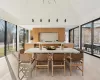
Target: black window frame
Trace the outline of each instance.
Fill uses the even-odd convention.
[[[91,33],[91,46],[92,44],[91,49],[91,54],[90,54],[86,52],[84,52],[95,57],[100,58],[99,56],[94,55],[93,48],[94,36],[94,22],[100,20],[100,17],[98,18],[88,22],[81,25],[80,26],[80,49],[82,49],[82,26],[86,25],[87,24],[92,23],[92,24],[91,28],[92,26]]]

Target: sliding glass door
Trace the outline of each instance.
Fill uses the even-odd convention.
[[[92,23],[89,23],[83,26],[82,27],[82,49],[86,52],[90,54],[93,54],[91,52],[92,48],[91,37],[92,25]]]
[[[72,28],[69,32],[70,36],[70,43],[73,43],[74,41],[73,37],[74,37],[73,33],[73,29]]]
[[[79,49],[79,26],[74,28],[70,30],[69,31],[69,42],[74,44],[74,48]]]
[[[4,37],[5,33],[4,35],[5,31],[5,21],[1,19],[0,20],[0,57],[4,56]]]
[[[24,34],[25,36],[25,43],[29,42],[28,41],[28,30],[25,30]]]
[[[20,48],[18,49],[23,48],[24,48],[24,44],[28,42],[28,36],[29,38],[28,33],[29,33],[28,30],[27,30],[23,28],[19,27],[19,29],[17,29],[17,25],[15,25],[11,23],[4,20],[0,19],[0,57],[5,56],[8,54],[13,53],[17,51],[17,46],[18,48],[17,43],[17,37],[19,40],[19,44]],[[19,39],[17,36],[17,32],[19,32]],[[18,30],[20,31],[17,31]]]
[[[74,48],[79,48],[79,32],[80,34],[80,49],[81,49],[85,50],[83,51],[89,54],[100,58],[100,18],[96,19],[85,24],[81,25],[80,29],[80,33],[79,31],[79,27],[75,27],[75,28],[69,30],[69,42],[74,43]]]
[[[12,53],[10,52],[14,51],[12,52],[16,51],[16,25],[15,25],[11,23],[7,22],[7,48],[6,48],[8,53]]]
[[[94,21],[94,35],[93,48],[93,55],[98,56],[100,57],[100,20],[96,20],[98,21]]]
[[[74,48],[79,49],[79,27],[75,27],[77,28],[74,28]]]

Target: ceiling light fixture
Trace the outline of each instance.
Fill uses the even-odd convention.
[[[32,19],[32,22],[34,22],[34,19]]]
[[[56,0],[43,0],[43,4],[46,3],[50,4],[55,3],[56,5]]]
[[[66,22],[66,19],[63,21]]]
[[[40,22],[42,22],[42,19],[40,19]]]
[[[56,19],[56,22],[58,22],[58,19]]]
[[[48,22],[50,22],[50,19],[48,19]]]

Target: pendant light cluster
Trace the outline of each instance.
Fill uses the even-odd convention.
[[[52,4],[55,3],[56,5],[56,0],[43,0],[43,4],[48,3],[48,4]]]
[[[59,22],[59,19],[57,17],[56,22]],[[40,22],[43,22],[42,18],[41,20],[40,18]],[[50,18],[49,20],[48,18],[48,22],[51,22]],[[34,19],[32,19],[32,22],[34,22]],[[66,22],[66,19],[64,19],[64,22]]]

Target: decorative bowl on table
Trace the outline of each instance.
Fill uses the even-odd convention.
[[[54,46],[49,46],[45,48],[48,50],[56,50],[56,47]]]

